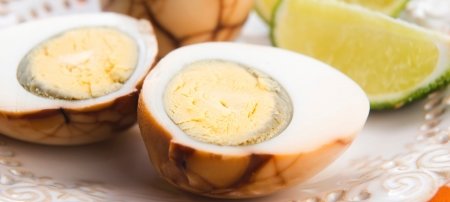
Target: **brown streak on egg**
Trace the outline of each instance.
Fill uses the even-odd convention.
[[[169,159],[174,161],[174,162],[178,168],[182,170],[186,170],[187,168],[186,162],[189,158],[191,156],[195,153],[195,150],[189,147],[184,146],[176,143],[172,143],[170,148],[171,148],[169,152]]]
[[[95,127],[86,127],[86,125],[88,126],[92,126],[92,124],[84,124],[76,123],[71,125],[70,126],[70,127],[76,130],[82,131],[84,133],[91,133],[97,128]]]
[[[226,38],[222,38],[224,39],[218,38],[218,34],[220,33],[222,29],[229,28],[230,26],[224,25],[227,23],[225,23],[233,14],[237,9],[237,4],[238,2],[236,0],[232,1],[231,6],[230,4],[229,8],[226,8],[224,0],[220,0],[219,3],[220,6],[218,16],[218,20],[217,24],[215,28],[212,32],[212,40],[215,41],[220,41],[228,39]],[[243,20],[243,21],[232,26],[239,26],[239,27],[243,25],[246,19],[245,17]],[[228,12],[223,12],[226,10],[231,10]]]
[[[222,17],[222,26],[225,26],[226,22],[230,20],[230,18],[234,16],[237,9],[238,3],[239,0],[235,0],[230,4],[231,5],[226,8],[232,11],[228,12],[225,12],[223,16]],[[243,21],[245,21],[244,19]]]
[[[59,111],[63,117],[64,119],[65,124],[69,124],[70,123],[70,119],[68,115],[66,113],[63,108],[60,108]]]
[[[215,40],[216,38],[216,36],[222,25],[221,26],[222,21],[223,5],[224,4],[223,0],[218,0],[218,8],[219,6],[217,20],[215,28],[211,31],[212,35],[211,33],[211,40]],[[192,37],[192,35],[189,36]]]
[[[262,167],[266,165],[273,156],[272,155],[264,154],[250,154],[250,163],[249,163],[245,172],[234,184],[229,187],[234,190],[246,185],[247,183],[251,182],[251,180],[255,173],[257,173]]]
[[[216,187],[212,184],[200,174],[191,169],[190,165],[188,164],[194,156],[196,152],[193,148],[187,147],[183,145],[172,142],[170,147],[169,156],[170,161],[181,171],[180,173],[184,175],[183,179],[186,179],[185,183],[190,187],[193,186],[199,189],[204,192],[216,189]],[[180,180],[175,179],[173,183]],[[213,155],[211,158],[215,158]]]
[[[245,21],[242,22],[236,25],[232,25],[224,27],[219,33],[218,36],[218,40],[224,40],[228,38],[233,38],[238,35],[239,32],[245,22]]]
[[[167,29],[161,24],[160,24],[152,10],[150,6],[150,2],[147,2],[146,6],[144,7],[148,15],[148,18],[154,27],[154,28],[159,30],[161,32],[167,37],[171,40],[174,46],[179,47],[180,45],[180,43],[176,37]]]

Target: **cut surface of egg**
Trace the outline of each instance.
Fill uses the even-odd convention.
[[[88,99],[102,96],[115,91],[122,87],[123,83],[127,81],[135,69],[137,60],[137,53],[138,49],[134,40],[125,34],[113,28],[99,27],[87,27],[67,31],[39,45],[31,51],[22,60],[17,71],[17,76],[19,81],[25,89],[41,96],[72,100]]]
[[[369,112],[369,103],[367,97],[358,85],[346,76],[325,64],[312,58],[288,51],[270,47],[231,43],[206,43],[185,47],[175,50],[162,59],[145,79],[139,100],[138,111],[138,121],[151,161],[158,172],[170,183],[184,190],[211,197],[226,198],[246,198],[266,195],[304,181],[316,174],[340,155],[350,144],[365,123]]]
[[[46,144],[69,145],[91,143],[105,139],[129,127],[135,122],[137,98],[142,81],[154,62],[157,52],[156,40],[151,25],[146,21],[139,21],[123,15],[108,13],[99,14],[84,14],[51,18],[22,24],[0,31],[0,50],[2,70],[0,77],[0,133],[15,138],[31,142]]]
[[[259,143],[276,135],[288,125],[292,111],[292,105],[286,92],[278,83],[265,74],[233,62],[218,60],[204,60],[187,65],[169,84],[165,93],[165,105],[166,111],[174,122],[187,134],[203,142],[221,145],[242,145]]]

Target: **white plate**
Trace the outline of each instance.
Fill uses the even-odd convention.
[[[364,129],[347,152],[333,164],[307,183],[292,188],[266,197],[245,201],[264,202],[312,201],[425,201],[431,198],[440,186],[450,182],[450,147],[449,138],[450,114],[446,112],[450,101],[450,90],[443,90],[432,94],[426,99],[395,111],[372,112]],[[212,201],[212,199],[200,197],[175,189],[158,177],[150,164],[137,125],[117,137],[102,143],[73,147],[50,147],[21,142],[0,136],[0,202],[105,202],[178,201]],[[238,41],[248,43],[269,44],[266,26],[253,14]],[[68,1],[81,11],[98,11],[97,4],[90,1]],[[15,23],[17,19],[14,15],[5,15],[3,26]]]

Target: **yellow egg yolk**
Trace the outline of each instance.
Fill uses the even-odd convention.
[[[26,89],[41,96],[64,99],[75,100],[93,98],[105,95],[118,90],[126,82],[133,72],[137,63],[138,49],[136,42],[129,36],[119,31],[112,28],[102,27],[92,27],[71,30],[61,34],[41,44],[30,52],[23,60],[18,70],[18,80]]]
[[[277,135],[286,128],[292,116],[292,105],[288,95],[281,85],[264,73],[251,69],[237,63],[219,60],[205,60],[197,62],[188,65],[171,80],[166,89],[165,96],[165,109],[170,118],[188,135],[199,141],[220,145],[246,145],[258,143],[269,139]]]

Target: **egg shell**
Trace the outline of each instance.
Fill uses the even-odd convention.
[[[253,0],[191,0],[187,1],[183,0],[103,0],[102,5],[103,10],[117,12],[129,15],[138,18],[142,18],[149,19],[154,26],[160,49],[159,57],[162,57],[175,48],[186,45],[208,41],[223,41],[232,40],[238,35],[250,12],[253,7]]]

